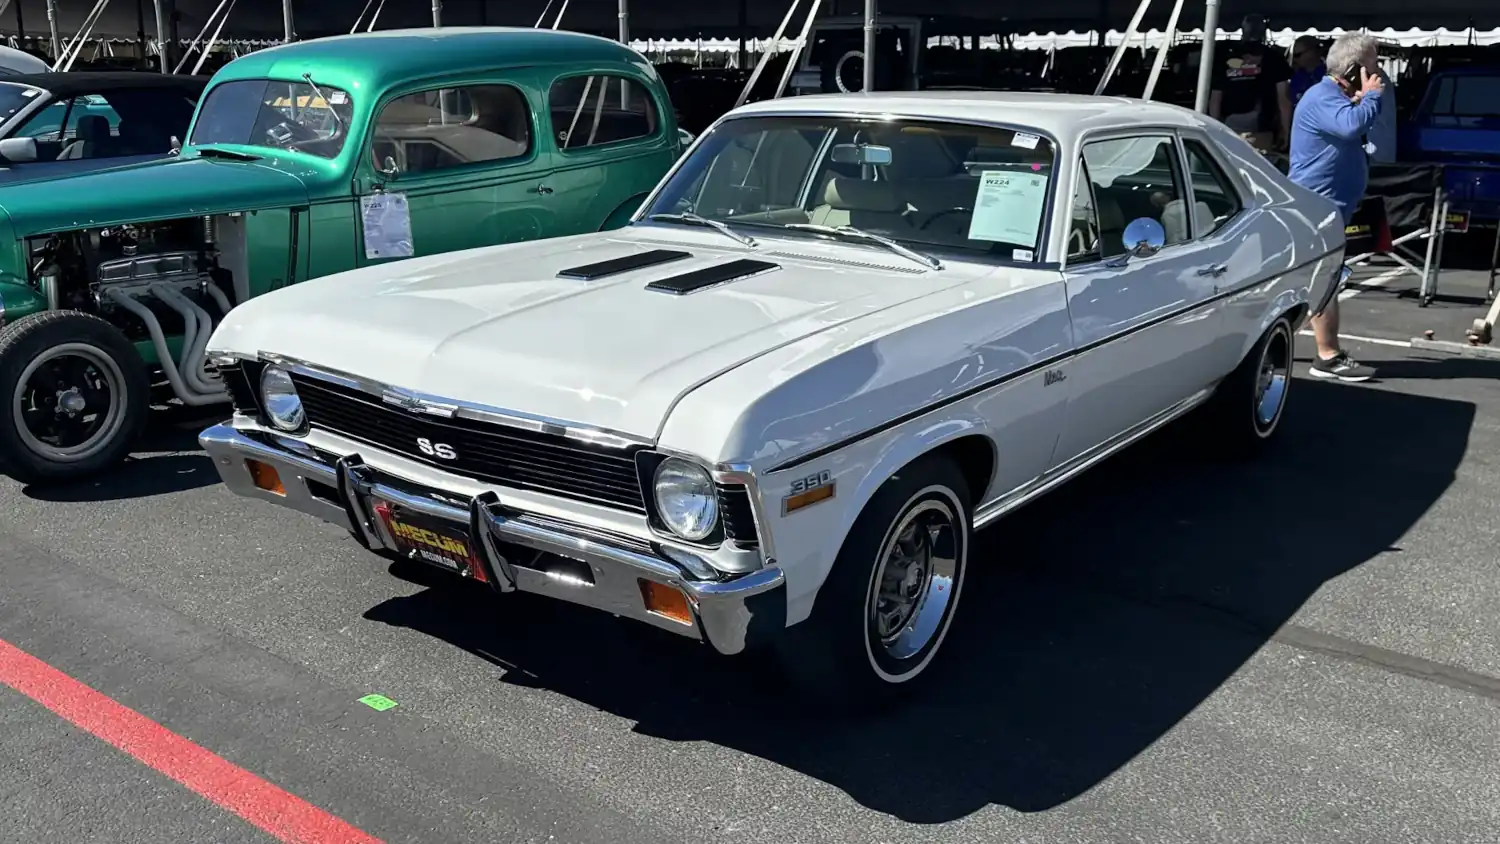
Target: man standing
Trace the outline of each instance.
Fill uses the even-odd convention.
[[[1243,136],[1263,153],[1279,147],[1289,139],[1292,108],[1289,92],[1290,69],[1280,48],[1265,43],[1266,21],[1259,15],[1249,15],[1242,22],[1242,40],[1236,48],[1226,51],[1226,57],[1213,74],[1209,106],[1209,114]]]
[[[1330,48],[1326,62],[1329,75],[1308,90],[1297,105],[1292,123],[1289,178],[1294,182],[1336,202],[1346,227],[1362,199],[1367,186],[1368,168],[1364,139],[1381,112],[1384,87],[1379,73],[1377,43],[1373,37],[1359,32],[1341,35]],[[1336,296],[1321,315],[1312,319],[1318,353],[1309,373],[1313,376],[1348,381],[1366,381],[1374,375],[1373,370],[1353,360],[1338,344],[1339,312]]]
[[[1304,35],[1296,39],[1293,47],[1292,60],[1293,70],[1289,85],[1289,98],[1294,108],[1305,92],[1324,78],[1327,74],[1320,45],[1316,37],[1309,35]]]

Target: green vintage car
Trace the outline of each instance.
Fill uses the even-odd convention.
[[[584,233],[623,225],[681,152],[682,142],[665,87],[648,61],[624,45],[598,37],[539,29],[447,28],[368,33],[302,42],[250,54],[228,64],[211,79],[179,154],[164,161],[0,188],[0,395],[0,459],[9,475],[29,483],[87,476],[124,458],[144,424],[154,395],[193,406],[228,403],[224,388],[203,357],[212,328],[237,303],[279,287],[370,264],[501,243]]]

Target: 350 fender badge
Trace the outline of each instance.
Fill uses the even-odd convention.
[[[782,514],[785,516],[820,502],[834,498],[836,494],[836,482],[831,479],[830,470],[823,470],[818,473],[794,480],[791,485],[791,492],[782,499]]]

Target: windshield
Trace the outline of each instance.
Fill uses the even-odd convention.
[[[21,84],[0,82],[0,124],[10,119],[43,92],[39,89]]]
[[[791,225],[850,226],[923,250],[945,249],[1029,262],[1042,254],[1042,227],[1049,201],[1055,154],[1051,142],[1036,135],[996,127],[902,120],[871,120],[849,117],[770,117],[732,119],[712,130],[676,172],[646,214],[693,214],[739,228],[770,229]]]
[[[1465,128],[1488,127],[1500,118],[1500,82],[1500,76],[1480,75],[1450,75],[1439,79],[1429,112],[1432,125]]]
[[[336,157],[344,145],[352,107],[351,99],[346,91],[320,85],[322,93],[304,81],[240,80],[220,84],[212,88],[203,101],[189,143],[194,145],[215,144],[247,145],[299,151],[324,158]]]

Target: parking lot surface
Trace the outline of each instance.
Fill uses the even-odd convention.
[[[368,555],[337,528],[227,494],[193,437],[210,419],[164,415],[149,450],[105,479],[57,490],[0,485],[0,639],[217,757],[380,841],[753,842],[1493,842],[1500,839],[1500,503],[1500,364],[1351,340],[1350,351],[1382,368],[1380,381],[1357,386],[1296,379],[1281,443],[1259,463],[1222,465],[1160,435],[980,536],[977,566],[931,695],[877,719],[809,717],[768,667],[604,615],[521,596],[496,599],[464,584]],[[274,840],[269,833],[0,682],[0,840],[145,842]],[[1345,332],[1396,341],[1418,309],[1391,290],[1347,301]],[[372,693],[398,703],[381,712],[357,701]]]

